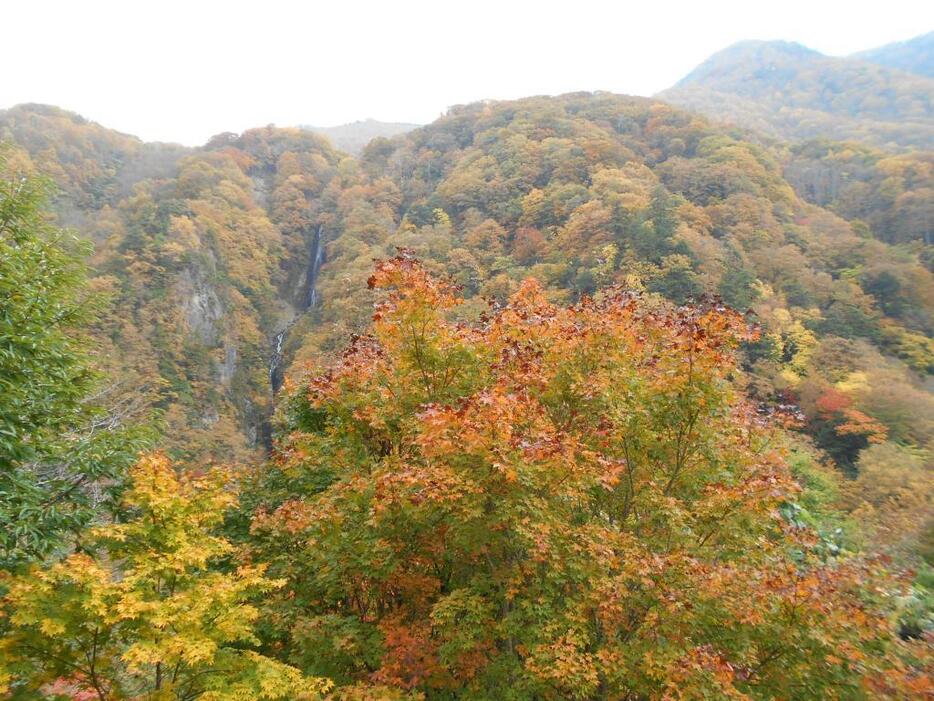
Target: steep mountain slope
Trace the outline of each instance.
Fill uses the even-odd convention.
[[[934,32],[930,32],[906,41],[889,44],[873,49],[853,54],[852,58],[928,77],[934,79]]]
[[[934,141],[934,80],[851,58],[829,58],[795,43],[776,42],[742,42],[715,54],[673,87],[657,96],[673,104],[700,112],[712,118],[733,123],[784,139],[826,138],[861,141],[889,148],[929,147]]]
[[[326,137],[339,149],[353,155],[359,155],[369,142],[376,138],[389,138],[403,134],[417,128],[416,124],[385,122],[372,119],[366,119],[336,126],[328,127],[319,127],[307,125],[301,127]]]
[[[57,205],[63,219],[96,242],[94,286],[111,297],[111,310],[97,331],[100,358],[113,378],[143,394],[164,423],[167,448],[198,460],[244,458],[263,448],[271,409],[270,364],[275,362],[275,337],[311,304],[320,230],[312,204],[336,172],[340,157],[322,138],[301,130],[258,129],[239,136],[220,135],[198,150],[148,145],[54,108],[22,107],[0,114],[0,131],[18,146],[10,159],[52,175],[63,189]]]

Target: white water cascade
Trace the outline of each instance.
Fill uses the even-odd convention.
[[[301,314],[316,306],[318,299],[316,286],[321,267],[324,261],[323,228],[319,224],[313,236],[308,265],[306,269],[304,289],[301,299],[300,313],[294,317],[283,330],[279,332],[273,337],[271,345],[272,349],[269,365],[269,379],[273,394],[278,393],[283,381],[283,347],[286,336]]]

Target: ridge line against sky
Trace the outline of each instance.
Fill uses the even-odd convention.
[[[877,3],[799,0],[766,4],[722,0],[657,3],[646,7],[584,0],[565,3],[478,0],[468,3],[405,0],[398,2],[189,2],[35,0],[5,8],[6,31],[0,52],[6,70],[0,94],[0,109],[26,102],[48,103],[71,110],[103,125],[148,140],[201,145],[213,134],[264,125],[333,125],[365,119],[424,124],[440,116],[449,106],[485,99],[512,99],[533,95],[595,90],[649,96],[673,85],[712,54],[735,42],[750,39],[795,41],[828,55],[845,55],[913,37],[934,27],[934,5],[902,0]]]

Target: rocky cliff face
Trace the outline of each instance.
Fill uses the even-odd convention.
[[[196,338],[207,347],[217,345],[219,334],[218,324],[224,319],[225,310],[213,285],[206,281],[201,270],[197,269],[185,269],[180,275],[175,287],[175,293],[179,299],[187,329],[187,334]]]

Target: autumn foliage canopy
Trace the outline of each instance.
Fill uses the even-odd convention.
[[[890,654],[886,623],[858,590],[869,570],[825,556],[816,537],[781,516],[797,489],[784,462],[779,435],[761,421],[734,387],[736,345],[755,335],[742,316],[716,303],[678,308],[613,289],[568,309],[554,306],[534,279],[474,324],[456,321],[461,312],[456,290],[431,276],[406,252],[379,264],[368,284],[383,293],[370,335],[357,337],[336,367],[294,388],[286,409],[289,432],[272,470],[253,489],[263,493],[251,527],[253,553],[288,583],[269,600],[269,634],[291,663],[334,680],[344,699],[383,699],[411,693],[430,699],[871,698],[928,682],[903,673]]]

